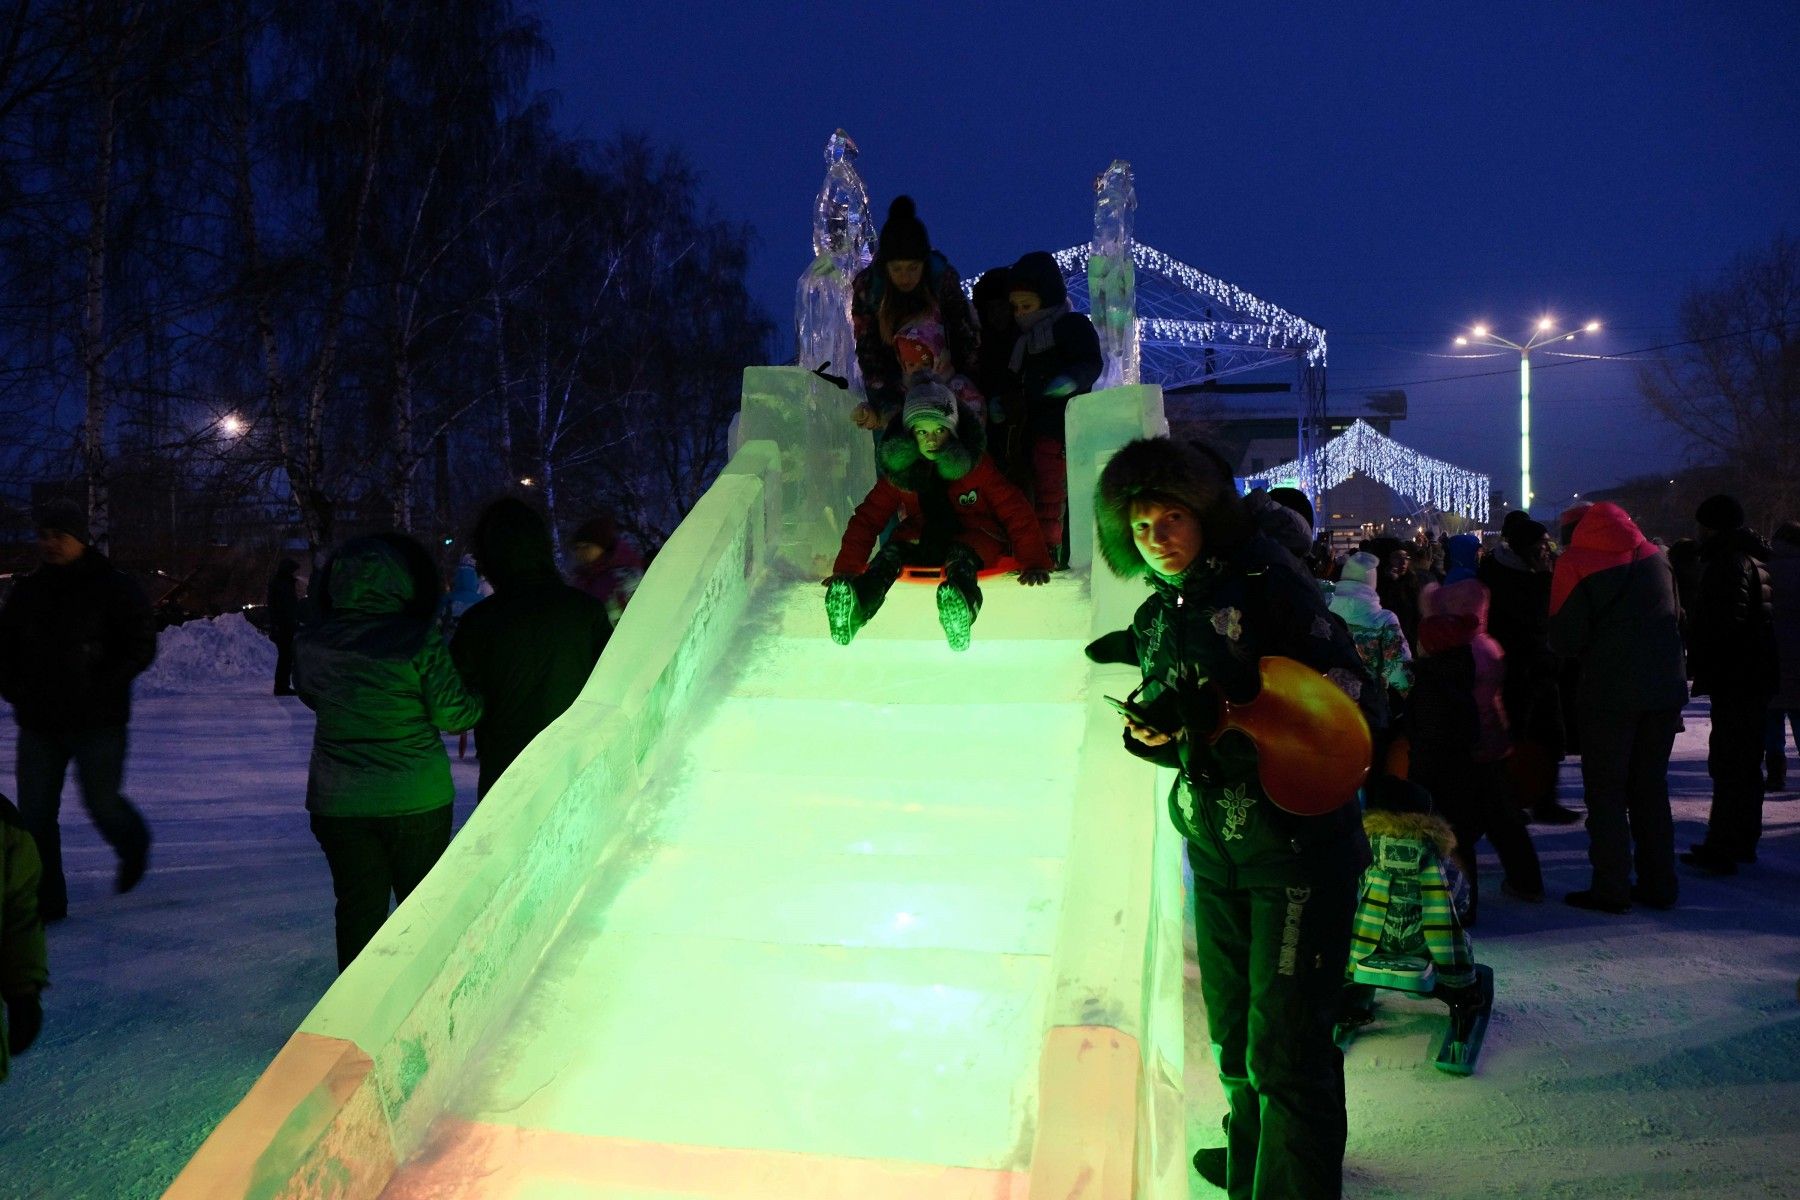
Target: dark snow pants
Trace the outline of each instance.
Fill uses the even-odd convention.
[[[978,584],[978,573],[982,565],[980,556],[974,549],[960,542],[928,539],[917,543],[890,541],[851,582],[857,597],[862,623],[870,620],[882,605],[888,593],[905,567],[943,567],[946,582],[958,588],[963,594],[972,612],[979,612],[982,594]]]
[[[59,820],[60,803],[68,764],[73,760],[84,808],[104,839],[124,860],[147,850],[150,834],[143,816],[120,792],[127,746],[127,729],[123,726],[55,733],[19,728],[16,751],[16,772],[19,808],[26,828],[34,837],[42,864],[39,891],[39,912],[44,919],[59,919],[67,913],[67,888],[62,859]]]
[[[391,893],[395,905],[404,900],[438,860],[451,839],[452,809],[449,805],[428,812],[386,817],[338,817],[311,815],[311,828],[330,866],[336,903],[336,940],[339,970],[343,971],[387,920]]]
[[[1228,1104],[1227,1193],[1234,1200],[1336,1200],[1340,1195],[1346,1128],[1343,1057],[1332,1039],[1358,895],[1358,875],[1348,873],[1304,886],[1228,887],[1196,875],[1194,897],[1200,978],[1213,1051]]]
[[[1679,711],[1625,712],[1584,708],[1579,713],[1581,760],[1593,894],[1608,903],[1629,903],[1634,867],[1638,889],[1648,903],[1671,906],[1678,898],[1673,829],[1668,790],[1668,762],[1680,719]]]
[[[273,691],[277,695],[285,695],[292,694],[292,671],[294,656],[295,631],[291,629],[278,628],[270,634],[277,650]]]
[[[1708,772],[1713,782],[1713,795],[1705,841],[1706,848],[1728,861],[1752,862],[1762,829],[1765,788],[1763,765],[1769,696],[1765,694],[1724,693],[1712,696]]]
[[[1434,762],[1427,758],[1414,758],[1410,779],[1430,792],[1457,838],[1456,861],[1469,886],[1469,903],[1462,923],[1473,926],[1480,911],[1476,845],[1484,836],[1490,841],[1500,862],[1505,880],[1526,893],[1543,892],[1542,866],[1523,816],[1509,791],[1505,762],[1479,763],[1466,756],[1447,762]]]

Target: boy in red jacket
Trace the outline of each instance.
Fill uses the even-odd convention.
[[[936,596],[940,621],[952,650],[965,650],[982,601],[976,573],[997,563],[1010,552],[1020,565],[1019,582],[1029,587],[1047,582],[1050,561],[1031,505],[987,455],[981,419],[960,406],[948,387],[928,381],[909,390],[902,412],[903,428],[887,436],[877,448],[878,482],[850,517],[832,575],[825,580],[827,614],[833,641],[846,646],[873,616],[905,566],[943,566],[945,574]],[[900,522],[886,546],[870,558],[883,530],[894,517]]]

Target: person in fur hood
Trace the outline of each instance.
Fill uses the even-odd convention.
[[[825,578],[827,614],[833,641],[846,646],[881,606],[888,591],[906,566],[943,566],[946,575],[936,594],[940,621],[951,649],[965,650],[982,601],[977,572],[995,566],[1009,554],[1019,563],[1019,583],[1033,587],[1047,582],[1050,561],[1030,505],[987,455],[982,421],[939,382],[925,382],[908,392],[903,411],[903,428],[882,439],[877,448],[878,481],[849,519],[831,577]],[[896,517],[899,523],[888,544],[870,559],[885,527]]]
[[[1164,437],[1134,441],[1119,449],[1100,474],[1095,499],[1098,555],[1117,576],[1145,579],[1151,589],[1122,645],[1136,646],[1143,682],[1133,697],[1143,720],[1127,719],[1124,742],[1130,752],[1180,771],[1169,814],[1186,841],[1193,873],[1201,984],[1223,1089],[1229,1104],[1225,1187],[1234,1200],[1276,1196],[1305,1200],[1339,1196],[1346,1128],[1342,1058],[1333,1031],[1367,845],[1354,803],[1318,816],[1297,816],[1274,807],[1258,782],[1257,749],[1235,731],[1217,737],[1220,693],[1242,701],[1258,691],[1262,656],[1286,656],[1316,668],[1357,698],[1377,726],[1383,717],[1382,690],[1365,670],[1347,630],[1293,557],[1255,530],[1222,460],[1204,449]]]

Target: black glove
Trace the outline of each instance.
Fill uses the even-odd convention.
[[[17,1055],[24,1053],[35,1041],[41,1029],[43,1014],[39,994],[34,992],[7,997],[6,1002],[8,1022],[8,1043],[10,1054]]]
[[[1096,663],[1116,663],[1137,666],[1140,660],[1133,630],[1127,628],[1103,635],[1088,644],[1084,652],[1089,660]]]
[[[1029,568],[1021,570],[1018,574],[1019,583],[1024,586],[1039,586],[1049,583],[1049,571],[1039,568]]]

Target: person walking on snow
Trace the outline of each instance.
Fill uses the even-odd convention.
[[[1666,556],[1644,537],[1622,508],[1604,502],[1570,509],[1561,517],[1563,551],[1553,572],[1548,635],[1552,650],[1579,663],[1579,682],[1574,696],[1592,877],[1590,887],[1566,894],[1565,903],[1584,909],[1622,915],[1636,902],[1661,910],[1675,906],[1678,896],[1667,767],[1687,692],[1673,572]]]
[[[267,606],[269,621],[269,635],[275,644],[277,653],[272,693],[277,696],[293,695],[292,672],[294,640],[298,630],[300,601],[297,580],[299,563],[290,558],[283,558],[278,564],[267,591]]]
[[[945,574],[936,596],[940,621],[951,649],[966,650],[982,601],[977,575],[1010,554],[1019,564],[1019,583],[1031,587],[1048,582],[1049,558],[1026,500],[986,453],[982,422],[939,383],[924,383],[907,394],[903,428],[880,441],[877,453],[878,481],[849,518],[831,577],[825,578],[827,614],[832,640],[845,646],[875,614],[905,566],[942,566]],[[899,522],[887,544],[870,557],[889,521]]]
[[[479,517],[473,539],[474,553],[483,575],[493,583],[493,595],[464,615],[450,644],[451,655],[467,684],[481,696],[484,711],[474,727],[481,756],[477,797],[485,797],[507,768],[541,732],[576,700],[613,632],[605,603],[562,581],[556,569],[550,532],[542,516],[520,499],[506,496],[489,504]]]
[[[481,699],[466,690],[434,622],[439,600],[436,570],[424,548],[400,534],[360,537],[344,545],[324,568],[320,620],[302,630],[296,644],[295,685],[300,699],[317,714],[305,799],[312,830],[329,864],[336,903],[336,943],[339,970],[345,969],[386,921],[390,902],[403,902],[441,856],[450,841],[455,790],[440,730],[456,732],[473,727],[483,714]]]
[[[1771,701],[1765,731],[1765,792],[1778,792],[1786,789],[1786,744],[1789,727],[1795,731],[1796,739],[1800,743],[1800,523],[1788,520],[1777,529],[1771,541],[1771,554],[1765,565],[1771,582],[1772,617],[1777,648],[1779,687]]]
[[[0,695],[12,705],[19,728],[16,765],[20,812],[38,847],[41,866],[39,914],[46,924],[66,917],[68,902],[59,825],[61,796],[68,765],[73,760],[85,809],[119,859],[114,891],[124,894],[136,886],[146,871],[152,835],[142,814],[120,793],[127,749],[131,681],[154,661],[157,640],[151,607],[139,587],[92,545],[83,508],[71,501],[52,501],[37,512],[38,544],[44,563],[17,583],[0,614]]]
[[[1181,772],[1168,809],[1192,864],[1201,984],[1219,1075],[1229,1106],[1224,1167],[1227,1191],[1234,1200],[1331,1200],[1340,1195],[1346,1125],[1342,1055],[1332,1040],[1361,877],[1370,855],[1355,803],[1312,817],[1277,809],[1261,787],[1255,746],[1236,731],[1213,738],[1221,719],[1220,694],[1241,701],[1257,693],[1263,656],[1290,657],[1327,675],[1381,722],[1381,690],[1364,669],[1350,636],[1293,557],[1254,529],[1227,473],[1199,449],[1164,437],[1129,442],[1102,469],[1095,500],[1097,554],[1119,577],[1147,579],[1153,592],[1134,616],[1130,635],[1090,649],[1092,657],[1135,646],[1144,680],[1135,698],[1146,724],[1127,717],[1123,740],[1127,751]],[[1194,1164],[1203,1175],[1216,1168],[1217,1152],[1201,1151]]]
[[[1735,874],[1740,864],[1754,863],[1761,832],[1765,786],[1763,764],[1768,709],[1780,683],[1767,548],[1744,524],[1743,507],[1731,496],[1717,494],[1703,502],[1697,511],[1703,568],[1689,629],[1694,694],[1712,697],[1708,771],[1714,785],[1706,838],[1680,857],[1683,862],[1715,875]]]

